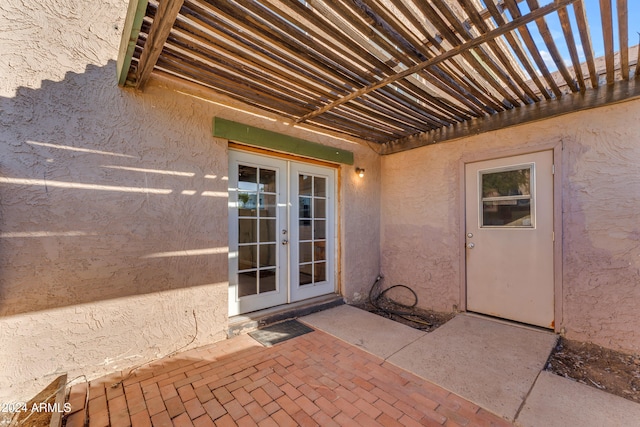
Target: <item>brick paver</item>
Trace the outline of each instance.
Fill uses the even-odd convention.
[[[118,373],[72,389],[69,399],[75,412],[68,415],[67,425],[78,426],[83,418],[79,415],[86,413],[89,427],[167,427],[190,426],[202,427],[223,426],[408,426],[412,425],[455,426],[513,426],[509,422],[454,394],[321,331],[316,331],[267,348],[245,335],[204,347],[187,351],[140,368],[133,372]]]

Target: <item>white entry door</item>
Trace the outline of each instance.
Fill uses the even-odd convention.
[[[335,173],[334,169],[236,151],[229,151],[229,265],[230,269],[229,288],[229,315],[236,315],[335,292]]]
[[[467,310],[548,328],[554,327],[553,187],[553,151],[544,151],[514,157],[471,163],[465,165],[466,187],[466,256],[467,278]]]

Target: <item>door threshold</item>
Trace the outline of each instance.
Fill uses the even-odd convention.
[[[256,330],[262,327],[270,325],[287,320],[296,318],[344,304],[344,300],[341,295],[333,294],[329,294],[289,304],[281,305],[262,310],[230,317],[227,337],[229,338]]]
[[[507,319],[485,314],[470,311],[466,311],[464,314],[472,317],[481,318],[486,320],[490,320],[495,322],[507,325],[540,332],[554,333],[553,329],[543,327],[520,322],[513,320]]]

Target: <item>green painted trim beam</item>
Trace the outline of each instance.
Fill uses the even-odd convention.
[[[354,156],[353,152],[332,147],[274,132],[250,126],[217,117],[213,118],[213,136],[254,146],[326,161],[350,165],[354,165]]]
[[[146,11],[148,0],[130,0],[128,8],[122,35],[117,62],[117,78],[119,86],[125,86],[128,73],[138,37]]]

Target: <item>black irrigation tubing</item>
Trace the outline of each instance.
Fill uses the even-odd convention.
[[[413,304],[409,305],[402,304],[387,297],[386,300],[397,306],[407,309],[411,309],[417,307],[418,299],[416,292],[412,289],[405,285],[394,285],[386,289],[380,290],[383,275],[378,275],[369,292],[369,302],[374,308],[391,316],[397,316],[414,323],[420,324],[424,329],[432,326],[425,316],[422,316],[411,311],[397,310],[387,308],[379,304],[379,300],[388,292],[393,289],[402,288],[409,290],[414,298]]]

